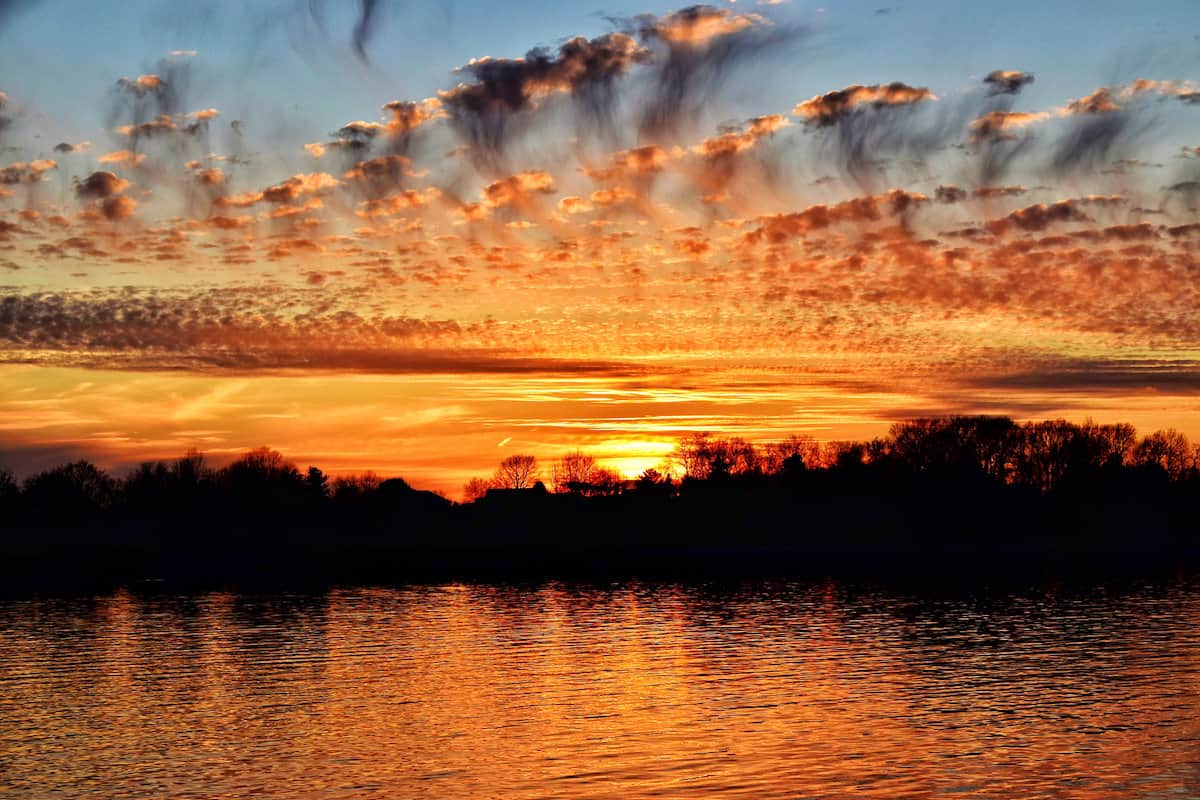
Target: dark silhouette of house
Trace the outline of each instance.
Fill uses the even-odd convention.
[[[549,492],[543,482],[537,481],[531,488],[489,488],[481,501],[493,505],[516,506],[528,505],[540,502],[549,497]]]

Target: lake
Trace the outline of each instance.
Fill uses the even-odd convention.
[[[0,796],[27,798],[841,798],[845,797],[1126,798],[1200,797],[1200,584],[1181,580],[1118,587],[1045,585],[1017,590],[921,592],[836,583],[540,585],[456,585],[337,590],[305,595],[118,593],[101,597],[0,601]]]

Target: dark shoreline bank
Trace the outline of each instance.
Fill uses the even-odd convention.
[[[1148,515],[1127,504],[1096,498],[1080,507],[1040,495],[997,505],[969,492],[940,514],[917,517],[880,511],[884,497],[830,498],[824,507],[796,501],[751,511],[736,504],[668,498],[650,504],[630,498],[541,497],[509,507],[444,505],[415,510],[403,502],[355,514],[281,513],[231,524],[221,509],[193,510],[190,524],[130,519],[99,529],[26,528],[27,535],[7,536],[0,552],[0,595],[75,594],[136,587],[191,591],[221,588],[284,590],[340,585],[364,586],[438,582],[801,579],[861,579],[898,584],[964,586],[1048,581],[1157,579],[1200,573],[1200,535],[1186,517],[1195,506],[1182,497]],[[786,508],[807,511],[806,525],[790,524]],[[855,519],[834,527],[843,509],[858,507]],[[977,514],[969,520],[960,511],[974,504]]]
[[[1053,421],[1020,425],[1003,418],[955,417],[915,421],[895,426],[887,439],[839,444],[823,456],[800,437],[762,449],[742,440],[692,436],[681,441],[676,456],[686,477],[678,481],[650,469],[635,481],[621,481],[581,453],[556,464],[557,494],[540,484],[532,456],[511,456],[474,503],[457,504],[398,480],[365,476],[330,481],[316,466],[302,472],[279,453],[261,448],[218,470],[194,452],[174,462],[148,463],[119,481],[86,461],[67,464],[17,483],[0,481],[0,594],[160,581],[170,585],[275,585],[493,579],[721,578],[836,575],[924,581],[1021,580],[1045,575],[1171,573],[1200,567],[1200,452],[1172,430],[1137,441],[1131,426]]]

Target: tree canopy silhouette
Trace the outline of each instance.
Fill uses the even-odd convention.
[[[1007,418],[958,416],[909,420],[871,441],[819,441],[802,434],[763,443],[699,432],[684,434],[666,462],[627,481],[582,450],[569,451],[551,463],[552,494],[542,486],[538,458],[527,453],[501,460],[493,476],[468,481],[461,505],[372,473],[330,477],[314,465],[302,470],[282,454],[264,446],[218,468],[194,450],[175,460],[143,463],[119,479],[86,460],[35,473],[20,483],[9,471],[0,473],[0,575],[19,576],[231,573],[269,575],[296,570],[358,574],[419,569],[457,570],[540,569],[567,562],[582,570],[716,564],[732,569],[756,557],[772,569],[826,563],[935,563],[937,548],[954,547],[998,564],[1015,552],[1028,562],[1060,556],[1067,543],[1080,543],[1076,555],[1111,553],[1121,562],[1200,555],[1195,509],[1200,498],[1200,450],[1175,429],[1139,437],[1131,425],[1049,420],[1021,424]]]
[[[517,489],[530,489],[539,481],[539,467],[535,456],[516,454],[505,458],[498,467],[494,479],[496,488]]]

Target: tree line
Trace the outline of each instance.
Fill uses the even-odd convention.
[[[1104,470],[1132,470],[1174,481],[1200,478],[1200,446],[1175,429],[1160,430],[1140,438],[1130,424],[1073,423],[1062,419],[1020,424],[1007,417],[952,416],[916,419],[893,425],[886,435],[866,441],[818,441],[808,434],[795,435],[760,445],[739,437],[720,437],[704,432],[686,434],[660,467],[650,469],[628,482],[583,451],[572,451],[552,462],[549,471],[543,469],[535,455],[515,454],[504,459],[490,478],[472,478],[462,490],[467,503],[483,499],[491,489],[529,490],[541,481],[551,492],[600,495],[701,482],[763,479],[807,470],[928,474],[976,474],[1006,485],[1029,486],[1049,493],[1065,479],[1083,479]]]
[[[1105,470],[1132,470],[1174,482],[1200,479],[1200,447],[1175,429],[1160,430],[1140,438],[1132,425],[1052,420],[1021,424],[1004,417],[954,416],[917,419],[893,425],[886,435],[866,441],[818,441],[805,433],[758,445],[741,437],[721,437],[703,432],[685,434],[664,462],[629,481],[580,450],[567,453],[544,468],[535,455],[515,454],[504,459],[490,478],[472,478],[463,488],[464,502],[481,501],[491,489],[530,490],[540,483],[553,493],[604,496],[639,490],[681,489],[685,484],[762,479],[813,471],[860,473],[867,471],[920,474],[974,474],[1008,485],[1029,486],[1049,493],[1065,480],[1086,478]],[[332,477],[313,465],[303,471],[279,453],[266,447],[252,450],[221,469],[209,466],[204,455],[194,450],[173,461],[146,462],[120,478],[83,459],[46,470],[19,482],[10,471],[0,469],[0,509],[19,503],[63,509],[155,502],[155,498],[196,491],[240,497],[319,499],[347,505],[378,493],[410,489],[401,478],[383,479],[373,473]]]
[[[282,454],[269,448],[263,447],[248,452],[223,468],[212,467],[202,453],[192,449],[176,460],[144,462],[122,477],[116,477],[89,461],[81,460],[65,464],[35,474],[18,483],[11,471],[0,470],[0,510],[19,505],[42,509],[56,516],[87,510],[102,510],[117,507],[149,507],[190,495],[218,496],[269,503],[278,500],[327,500],[346,505],[381,491],[409,490],[408,484],[399,478],[383,479],[372,473],[331,478],[314,465],[302,471]]]
[[[149,576],[217,584],[299,576],[322,580],[394,580],[397,576],[572,575],[692,574],[697,570],[736,575],[822,570],[840,572],[872,566],[887,575],[904,569],[956,574],[967,565],[999,571],[1100,560],[1123,569],[1148,561],[1171,567],[1200,561],[1200,467],[1196,446],[1172,429],[1139,436],[1132,426],[960,416],[910,420],[869,441],[821,442],[802,434],[763,444],[698,432],[683,436],[663,464],[634,478],[622,477],[582,450],[570,452],[542,466],[534,455],[509,455],[490,477],[469,482],[462,503],[374,474],[331,477],[315,466],[302,469],[276,451],[260,447],[219,468],[194,450],[175,460],[148,462],[118,477],[85,460],[64,464],[17,481],[11,473],[0,473],[0,593],[12,586],[119,584]]]

